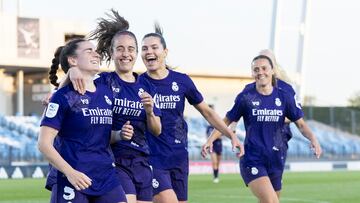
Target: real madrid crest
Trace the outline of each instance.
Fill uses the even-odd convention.
[[[144,89],[143,88],[139,88],[138,94],[139,98],[143,92],[144,94]]]
[[[176,92],[177,90],[178,92],[179,88],[176,82],[172,82],[172,90]]]
[[[276,106],[281,106],[282,103],[281,102],[279,98],[276,98],[275,101]]]
[[[108,105],[112,105],[112,102],[107,95],[104,95],[105,100]]]

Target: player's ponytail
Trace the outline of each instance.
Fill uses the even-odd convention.
[[[57,87],[60,85],[56,82],[58,78],[56,74],[60,64],[62,69],[66,74],[70,67],[68,60],[69,57],[75,57],[76,55],[76,51],[78,47],[78,43],[85,41],[85,39],[80,38],[78,39],[74,39],[70,41],[64,46],[58,47],[55,52],[54,54],[54,58],[52,60],[52,64],[50,68],[49,75],[50,83]]]
[[[97,47],[97,51],[100,55],[102,60],[105,60],[109,64],[111,60],[111,56],[113,52],[114,39],[120,35],[128,35],[134,38],[136,45],[136,50],[138,50],[137,45],[138,47],[136,36],[132,32],[128,31],[129,27],[129,23],[124,17],[120,16],[118,12],[111,8],[111,13],[106,13],[107,19],[103,18],[99,18],[98,21],[97,28],[89,33],[89,39],[98,41]]]
[[[57,48],[54,54],[54,58],[52,59],[52,63],[50,67],[49,76],[50,83],[57,87],[59,86],[59,82],[58,84],[57,81],[58,78],[56,74],[60,64],[60,59],[59,59],[61,51],[62,51],[63,47],[64,46],[61,46]]]

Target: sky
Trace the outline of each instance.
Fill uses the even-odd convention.
[[[130,22],[130,30],[136,34],[139,42],[146,33],[153,32],[153,21],[158,21],[163,28],[169,51],[167,62],[181,72],[200,74],[236,76],[251,76],[250,67],[251,61],[260,50],[269,48],[271,39],[272,18],[273,12],[273,0],[183,0],[179,1],[163,0],[103,0],[99,1],[79,0],[18,0],[19,8],[14,0],[1,0],[3,12],[18,14],[22,17],[35,17],[60,19],[83,22],[89,26],[89,31],[95,28],[97,18],[104,17],[104,13],[113,7]],[[311,0],[311,6],[309,11],[307,31],[307,42],[305,52],[305,62],[302,69],[303,75],[302,85],[305,96],[315,97],[315,105],[328,106],[346,106],[349,98],[360,90],[360,83],[358,78],[360,74],[360,66],[356,61],[359,57],[360,37],[360,0]],[[281,35],[276,54],[278,62],[290,76],[295,72],[296,68],[298,22],[300,18],[302,0],[280,0],[283,6],[281,12]],[[145,70],[139,56],[136,66],[138,70]]]

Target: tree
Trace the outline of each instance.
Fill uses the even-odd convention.
[[[355,94],[348,99],[349,106],[353,108],[360,109],[360,91],[357,91]]]

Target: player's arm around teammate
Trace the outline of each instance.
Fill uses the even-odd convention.
[[[92,79],[99,69],[100,58],[92,43],[83,39],[74,39],[69,42],[63,47],[59,47],[55,53],[51,68],[49,77],[52,84],[58,86],[56,72],[60,63],[65,73],[70,67],[77,66],[85,76],[85,80],[88,88],[86,93],[83,97],[76,93],[71,85],[66,86],[55,93],[47,107],[46,112],[42,120],[38,142],[38,148],[58,171],[56,189],[52,189],[52,202],[66,202],[70,201],[77,203],[88,201],[90,197],[94,198],[94,202],[101,202],[105,200],[113,202],[125,202],[126,198],[118,180],[114,179],[115,173],[112,156],[107,149],[110,141],[112,121],[112,115],[111,111],[112,107],[112,93],[110,88],[95,85]],[[61,142],[58,151],[53,147],[54,138],[58,136]]]

